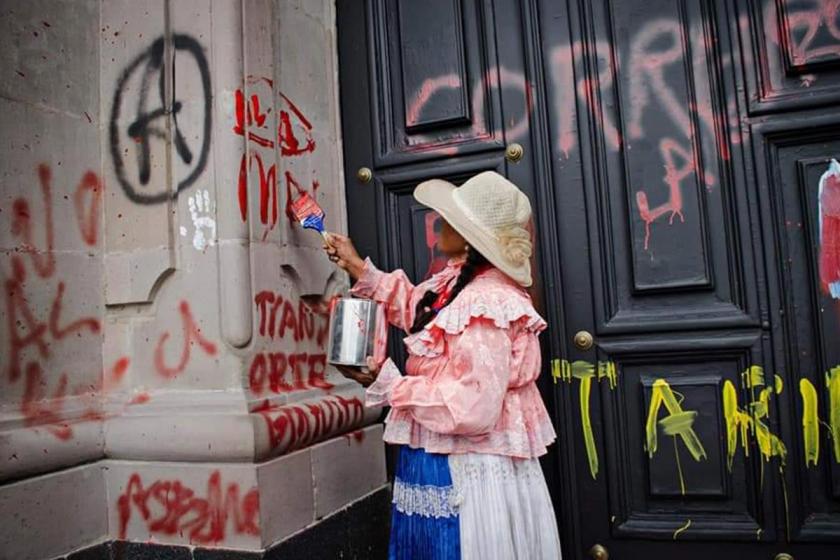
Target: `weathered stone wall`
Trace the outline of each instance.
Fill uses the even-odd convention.
[[[54,534],[10,558],[39,558],[78,547],[97,537],[261,549],[384,484],[383,454],[379,428],[313,445],[372,423],[379,412],[363,408],[360,389],[326,365],[327,301],[348,285],[323,256],[320,236],[294,224],[287,209],[290,199],[305,191],[319,200],[332,230],[346,230],[336,75],[334,6],[330,0],[193,0],[0,1],[0,138],[0,274],[4,287],[0,318],[0,477],[0,513],[5,521],[24,504],[31,504],[0,531],[0,549],[45,530]],[[102,512],[95,525],[85,516],[72,516],[62,532],[49,529],[61,503]],[[227,511],[224,527],[196,511],[200,507]],[[156,496],[162,487],[174,492],[166,501]],[[27,500],[42,491],[49,499]]]

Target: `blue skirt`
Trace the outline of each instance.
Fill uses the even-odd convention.
[[[461,557],[459,519],[456,494],[454,490],[447,455],[426,453],[423,449],[415,449],[400,445],[396,467],[389,552],[389,559],[457,560]]]

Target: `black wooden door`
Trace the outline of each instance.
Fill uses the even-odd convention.
[[[561,437],[543,464],[555,502],[566,557],[657,558],[775,558],[784,552],[798,559],[840,556],[840,236],[840,168],[834,176],[830,158],[840,156],[840,3],[814,0],[433,0],[338,0],[338,20],[341,91],[350,228],[361,250],[387,267],[403,267],[418,280],[439,266],[432,248],[436,221],[409,196],[419,180],[441,176],[457,182],[479,171],[496,168],[519,184],[534,202],[538,240],[536,297],[551,326],[543,341],[546,369],[541,388]],[[506,151],[514,142],[523,148],[520,161],[506,159]],[[373,171],[369,183],[355,178],[361,166]]]

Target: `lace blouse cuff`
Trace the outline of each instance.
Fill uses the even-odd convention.
[[[390,400],[390,394],[394,384],[403,377],[399,370],[389,357],[382,366],[375,382],[366,389],[365,401],[366,407],[376,407],[388,405]]]
[[[367,299],[372,299],[376,289],[383,274],[372,262],[370,258],[366,258],[364,267],[361,275],[353,287],[351,288],[350,293],[354,296]]]

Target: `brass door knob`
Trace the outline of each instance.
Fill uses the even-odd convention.
[[[794,560],[793,556],[787,553],[780,553],[775,556],[775,560]]]
[[[367,183],[371,181],[372,177],[372,170],[366,167],[362,167],[358,169],[356,175],[357,179],[362,183]]]
[[[595,544],[589,551],[589,556],[595,560],[609,560],[609,554],[607,548],[600,544]]]
[[[506,159],[512,162],[517,162],[522,159],[524,153],[524,149],[521,144],[516,143],[512,143],[506,147],[505,155]]]
[[[592,348],[594,344],[594,340],[593,335],[589,332],[584,330],[576,333],[574,337],[574,345],[580,350],[588,350]]]

